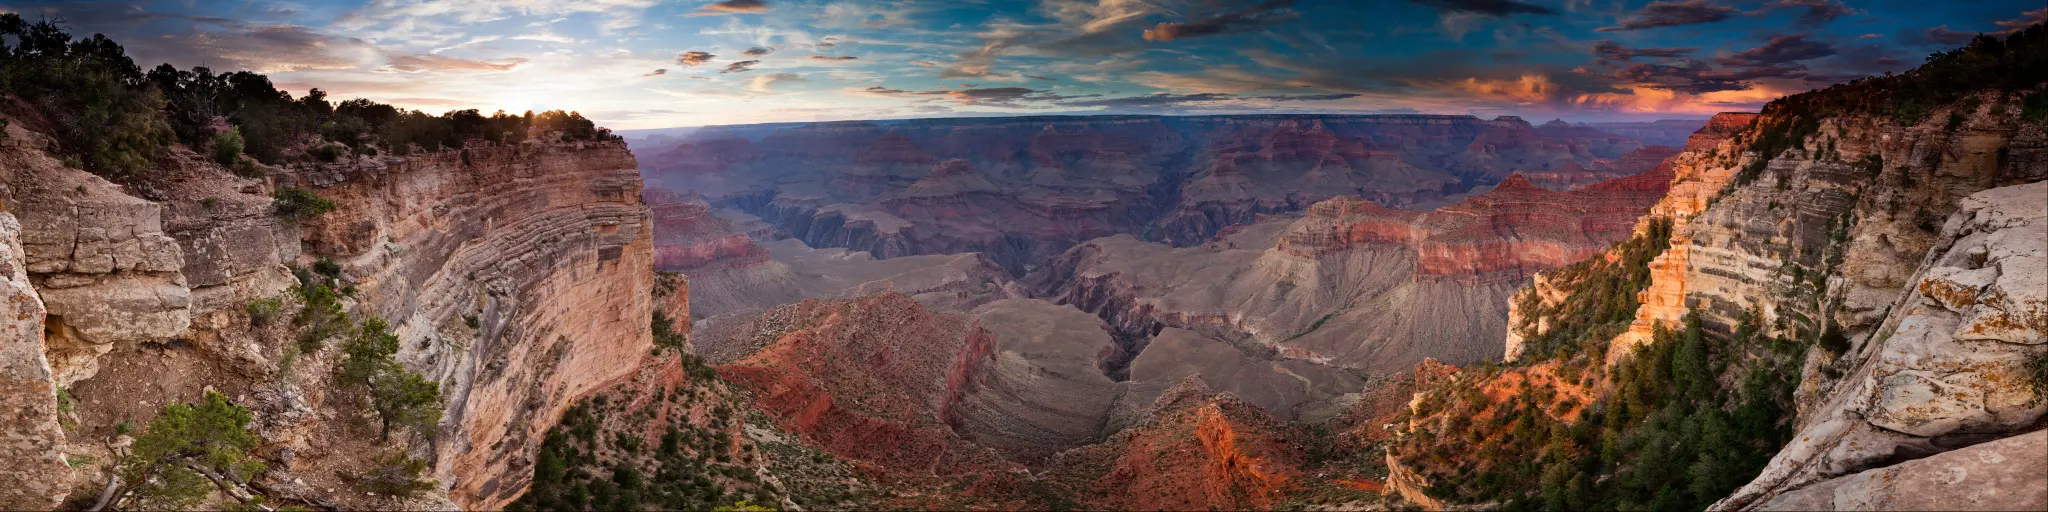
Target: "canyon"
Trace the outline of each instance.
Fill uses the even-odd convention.
[[[1036,117],[709,127],[640,151],[650,188],[697,193],[713,205],[754,215],[813,247],[843,247],[882,257],[979,252],[1019,277],[1043,260],[1087,240],[1126,232],[1178,246],[1198,245],[1226,226],[1245,223],[1260,214],[1297,212],[1318,201],[1340,196],[1361,196],[1388,206],[1428,209],[1494,184],[1514,171],[1559,174],[1550,184],[1561,187],[1644,171],[1638,140],[1557,122],[1538,127],[1513,117],[1484,120],[1468,116],[1272,116],[1147,116]]]
[[[8,395],[38,420],[10,426],[10,460],[25,461],[7,474],[9,508],[52,508],[68,499],[95,499],[133,424],[149,422],[165,402],[190,401],[215,390],[252,409],[270,469],[249,485],[278,500],[345,508],[424,507],[499,508],[524,492],[538,438],[576,399],[631,373],[616,361],[642,357],[651,349],[649,319],[653,278],[653,240],[634,159],[621,142],[486,143],[404,157],[359,155],[331,163],[307,162],[268,168],[263,179],[246,178],[181,146],[157,161],[149,174],[120,185],[67,165],[34,112],[16,108],[0,141],[0,226],[5,226],[10,318],[6,379],[31,393]],[[338,304],[361,318],[382,317],[403,343],[397,359],[439,387],[445,408],[438,434],[380,446],[376,432],[337,418],[359,415],[357,397],[333,379],[341,357],[312,337],[289,341],[309,320],[272,320],[301,306],[309,266],[342,285]],[[399,500],[351,491],[340,480],[393,449],[431,460],[424,474],[448,485],[437,493]],[[273,192],[299,190],[325,200],[332,210],[311,218],[285,213]]]
[[[148,83],[134,113],[149,146],[81,145],[70,106],[0,91],[0,387],[0,509],[234,508],[575,510],[698,509],[1658,509],[1761,510],[2048,507],[2048,246],[2048,90],[2041,82],[1989,87],[1944,81],[1960,71],[2041,77],[2039,28],[1930,58],[1923,71],[1863,79],[1699,121],[1533,124],[1513,116],[1324,114],[1027,116],[709,126],[628,141],[574,113],[431,115],[268,89],[234,101],[279,101],[217,117],[184,82]]]
[[[1587,258],[1629,235],[1639,216],[1663,196],[1671,174],[1657,164],[1675,149],[1648,147],[1586,128],[1441,116],[1242,116],[1189,119],[1072,118],[841,123],[703,128],[667,149],[642,150],[655,233],[655,270],[689,281],[692,350],[779,427],[895,489],[929,489],[931,475],[977,483],[922,506],[1045,505],[1069,501],[1097,506],[1272,506],[1305,491],[1361,503],[1380,486],[1367,474],[1346,482],[1298,478],[1311,464],[1295,451],[1307,434],[1297,425],[1342,423],[1359,440],[1400,401],[1392,376],[1431,356],[1463,363],[1498,356],[1510,294],[1537,272]],[[1157,483],[1157,495],[1137,502],[1085,489],[1104,471]],[[1239,456],[1201,474],[1153,474],[1143,468]],[[1080,209],[1030,208],[1020,200],[1103,198]],[[1151,450],[1174,450],[1185,462],[1133,459]],[[1050,470],[1036,484],[992,476]],[[1501,156],[1544,162],[1525,175]],[[1273,464],[1276,472],[1228,470],[1242,464]],[[1062,157],[1066,146],[1094,148]]]

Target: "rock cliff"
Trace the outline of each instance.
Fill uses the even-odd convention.
[[[255,166],[264,178],[242,177],[183,146],[170,147],[147,173],[117,184],[69,166],[36,117],[10,103],[0,144],[0,215],[8,243],[4,267],[15,338],[4,357],[11,388],[44,392],[8,394],[10,408],[33,420],[7,433],[34,448],[7,454],[22,495],[5,498],[14,506],[36,508],[96,496],[131,424],[146,424],[162,405],[218,390],[253,411],[270,471],[251,484],[276,500],[334,507],[500,507],[524,491],[539,438],[573,399],[631,371],[630,364],[649,353],[653,250],[635,162],[622,143],[488,144],[398,158],[345,153],[337,162]],[[376,444],[376,431],[339,418],[362,413],[358,397],[333,379],[335,340],[305,339],[299,287],[308,267],[333,276],[348,316],[387,318],[401,341],[400,363],[440,384],[445,408],[440,432],[419,443]],[[420,500],[400,502],[348,490],[336,480],[391,450],[412,452],[432,462],[428,476],[447,486]],[[290,189],[334,203],[332,212],[298,220],[283,210],[273,193]]]
[[[406,347],[400,357],[442,383],[448,400],[436,471],[451,481],[450,496],[467,507],[500,508],[524,491],[536,441],[574,399],[633,371],[618,362],[643,358],[651,346],[652,235],[635,162],[622,143],[575,142],[550,144],[484,145],[406,158],[361,159],[340,164],[297,167],[278,181],[310,190],[336,203],[335,210],[303,225],[308,252],[340,261],[345,278],[359,288],[360,311],[389,319]]]
[[[1724,508],[1782,508],[1801,503],[1847,508],[1869,505],[1936,502],[1901,501],[1967,494],[1977,507],[2005,508],[2025,502],[1994,498],[1988,493],[2022,492],[2048,481],[2039,464],[2013,466],[2032,468],[2012,475],[2014,486],[1983,479],[1997,473],[1995,467],[1962,474],[1971,481],[1946,481],[1924,473],[1967,458],[1959,452],[1942,459],[1916,459],[2039,427],[2048,411],[2048,388],[2034,382],[2028,363],[2048,358],[2048,269],[2048,181],[1982,191],[1964,199],[1917,270],[1874,333],[1831,366],[1848,372],[1800,416],[1795,440],[1785,447],[1757,479],[1716,506]],[[1892,474],[1959,487],[1946,492],[1895,481],[1889,486],[1825,480],[1863,471],[1882,471],[1887,481]],[[1986,445],[1969,449],[2024,458],[2030,455]],[[2041,434],[2037,432],[2015,446],[2034,446],[2038,456]],[[1812,501],[1822,492],[1832,492],[1834,500]],[[1914,491],[1909,495],[1890,495],[1893,489]]]

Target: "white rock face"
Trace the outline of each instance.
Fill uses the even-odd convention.
[[[164,231],[162,205],[125,194],[118,186],[82,170],[68,167],[45,152],[47,138],[12,122],[0,147],[0,203],[18,218],[21,261],[40,294],[48,315],[45,351],[59,388],[90,377],[97,371],[96,357],[113,349],[115,344],[170,339],[184,334],[191,323],[192,294],[181,271],[185,263],[179,244]]]
[[[1829,480],[1779,495],[1758,506],[1756,510],[1812,511],[1817,510],[2041,510],[2048,505],[2048,454],[2048,431],[2037,432],[1980,444],[1925,458]]]
[[[0,460],[7,463],[0,466],[0,509],[15,510],[50,509],[61,503],[70,491],[64,484],[72,472],[58,451],[50,448],[64,443],[64,435],[58,424],[57,399],[50,366],[43,353],[43,303],[27,278],[24,253],[19,243],[21,224],[10,214],[0,211],[0,390],[0,413],[8,420],[0,422]]]
[[[1957,213],[1948,219],[1939,240],[1873,337],[1844,356],[1855,362],[1851,373],[1824,404],[1804,416],[1797,434],[1754,481],[1714,506],[1717,510],[1745,508],[1828,479],[1968,446],[2030,428],[2048,412],[2048,401],[2037,394],[2026,376],[2026,363],[2048,349],[2048,223],[2048,181],[1981,191],[1963,200]],[[1834,503],[1879,503],[1840,495],[1861,487],[1838,488]],[[2048,487],[2048,478],[2036,478],[2027,485]]]

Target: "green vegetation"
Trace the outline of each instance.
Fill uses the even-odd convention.
[[[437,383],[403,367],[395,358],[399,348],[398,337],[389,332],[387,324],[380,318],[372,317],[364,321],[356,334],[341,347],[347,358],[335,369],[342,382],[367,390],[371,402],[381,421],[380,437],[387,442],[394,427],[406,428],[424,434],[432,433],[440,421],[442,412],[440,391]]]
[[[1499,403],[1493,403],[1471,382],[1431,390],[1425,398],[1425,414],[1442,413],[1441,430],[1425,426],[1401,440],[1404,464],[1425,467],[1458,466],[1459,474],[1439,477],[1430,494],[1462,502],[1502,500],[1506,510],[1701,510],[1753,478],[1790,437],[1790,402],[1803,349],[1798,343],[1765,337],[1747,320],[1730,336],[1709,335],[1695,316],[1689,316],[1681,330],[1658,329],[1653,340],[1607,371],[1614,387],[1571,422],[1545,411],[1558,401],[1551,386],[1531,386]],[[1603,371],[1603,361],[1580,360],[1586,371]],[[1477,383],[1498,375],[1482,367]]]
[[[302,302],[301,309],[294,319],[294,325],[300,328],[298,339],[299,348],[306,353],[319,350],[326,339],[346,332],[352,327],[340,303],[340,299],[330,281],[312,278],[301,271],[300,283],[295,289]]]
[[[197,148],[213,143],[212,160],[246,177],[260,174],[256,161],[275,165],[299,160],[338,161],[344,154],[410,153],[415,147],[430,151],[460,147],[472,138],[497,143],[526,141],[529,132],[552,135],[558,140],[618,141],[618,137],[575,112],[550,111],[539,113],[485,115],[473,109],[452,111],[436,116],[359,99],[333,103],[317,88],[298,98],[279,89],[264,75],[245,71],[218,73],[202,66],[183,71],[167,63],[144,72],[117,43],[101,35],[75,40],[58,21],[28,22],[16,13],[0,13],[0,89],[30,102],[56,125],[59,142],[88,170],[119,181],[139,177],[172,143]],[[227,131],[218,131],[219,120],[227,121]],[[327,142],[304,145],[309,137]]]
[[[99,35],[75,41],[57,24],[47,21],[29,23],[15,13],[0,14],[0,91],[10,92],[41,109],[60,131],[56,135],[67,152],[80,155],[86,168],[113,178],[132,176],[149,167],[160,152],[174,141],[172,130],[158,112],[165,104],[163,96],[144,86],[141,72],[118,43]]]
[[[250,317],[252,325],[260,327],[269,325],[281,313],[282,303],[277,298],[253,299],[245,306]]]
[[[245,143],[238,127],[232,127],[227,131],[221,133],[214,138],[213,145],[213,155],[216,162],[225,166],[232,166],[238,163],[243,157],[243,152],[245,148]]]
[[[1989,89],[2016,93],[2027,92],[2030,98],[2041,94],[2034,89],[2048,82],[2048,26],[2037,25],[2002,39],[1988,35],[1980,35],[1966,46],[1930,55],[1925,64],[1905,73],[1860,79],[1818,91],[1784,97],[1769,103],[1764,110],[1765,115],[1823,118],[1850,112],[1883,113],[1902,123],[1917,123],[1935,108],[1962,100],[1966,95]]]
[[[375,466],[365,471],[355,474],[342,474],[343,480],[359,490],[390,496],[412,497],[422,492],[434,489],[438,485],[437,481],[425,478],[428,464],[426,460],[414,458],[402,452],[394,452],[378,457],[375,461]]]
[[[1588,353],[1594,360],[1605,360],[1608,341],[1627,327],[1639,305],[1638,294],[1650,284],[1648,264],[1668,248],[1672,224],[1670,219],[1652,219],[1646,234],[1621,242],[1608,253],[1621,255],[1616,261],[1593,258],[1553,271],[1551,282],[1569,295],[1569,299],[1550,305],[1543,304],[1534,292],[1519,294],[1517,307],[1524,317],[1548,319],[1551,329],[1541,334],[1525,333],[1523,356],[1517,360],[1525,364]]]
[[[248,409],[229,403],[221,393],[208,392],[199,404],[176,403],[165,406],[144,434],[135,439],[129,452],[122,459],[118,468],[120,479],[126,486],[111,503],[113,508],[160,509],[184,509],[198,506],[216,487],[239,486],[266,468],[250,454],[260,441],[250,429],[252,415]]]
[[[293,188],[280,187],[273,193],[274,205],[274,210],[277,215],[295,220],[303,220],[312,219],[331,211],[336,207],[334,203],[311,192]]]
[[[651,325],[654,341],[657,347],[676,350],[682,352],[687,342],[687,334],[674,331],[673,326],[673,320],[663,310],[657,309],[652,312],[651,319]]]

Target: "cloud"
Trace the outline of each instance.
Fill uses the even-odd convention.
[[[1334,94],[1300,95],[1289,95],[1255,96],[1254,98],[1259,99],[1277,101],[1330,101],[1354,98],[1362,96],[1361,94],[1351,93],[1338,93]]]
[[[1726,20],[1739,11],[1735,8],[1715,4],[1710,0],[1660,0],[1648,4],[1635,16],[1621,20],[1617,26],[1602,27],[1595,29],[1600,32],[1634,30],[1652,28],[1712,23]]]
[[[775,51],[773,48],[753,47],[741,52],[741,54],[750,57],[757,57],[766,55]]]
[[[1778,0],[1766,5],[1764,10],[1773,10],[1780,9],[1803,10],[1796,23],[1809,26],[1818,26],[1826,24],[1844,16],[1861,14],[1865,11],[1851,8],[1838,0]]]
[[[1188,94],[1156,93],[1147,95],[1089,100],[1060,102],[1062,106],[1081,107],[1154,107],[1190,103],[1211,102],[1235,99],[1235,95],[1219,93],[1194,93]]]
[[[685,15],[690,17],[741,14],[760,14],[773,10],[762,0],[722,0],[701,7]]]
[[[923,67],[934,67],[939,65],[932,62],[919,60],[921,61],[911,61],[908,63],[915,65]]]
[[[844,61],[857,60],[859,57],[851,56],[834,56],[812,55],[806,58],[810,60],[825,61]]]
[[[465,59],[432,54],[394,56],[389,59],[389,64],[383,70],[411,73],[426,72],[475,72],[508,71],[528,62],[525,58],[514,58],[496,62]]]
[[[1967,44],[1976,37],[1977,33],[1973,32],[1953,30],[1949,29],[1947,25],[1941,25],[1926,29],[1913,35],[1917,36],[1908,39],[1925,44],[1930,44],[1946,46],[1958,46]]]
[[[698,51],[688,51],[677,55],[675,62],[686,66],[693,67],[709,61],[716,57],[714,54]]]
[[[1027,77],[1033,79],[1044,81],[1057,81],[1057,78],[1048,77],[1032,75],[1024,75]]]
[[[720,71],[721,74],[732,73],[740,73],[753,71],[752,66],[761,62],[757,60],[747,60],[735,62],[728,64],[726,68]]]
[[[941,95],[953,101],[970,106],[1011,106],[1015,110],[1021,100],[1028,100],[1039,90],[1030,90],[1030,88],[967,88],[967,90],[947,90]]]
[[[1553,15],[1558,13],[1554,9],[1513,0],[1409,0],[1414,3],[1431,7],[1447,14],[1458,13],[1498,17],[1516,14],[1530,14]]]
[[[1681,57],[1694,52],[1698,48],[1628,48],[1615,41],[1603,40],[1594,43],[1591,47],[1591,51],[1596,57],[1596,61],[1605,64],[1615,64],[1629,61],[1636,58],[1672,58]]]
[[[795,74],[778,72],[755,76],[749,82],[745,89],[751,92],[767,94],[775,92],[774,86],[778,84],[808,82],[804,77]]]
[[[1007,87],[944,89],[912,91],[876,86],[848,91],[862,96],[924,98],[917,101],[950,101],[963,106],[974,106],[1016,108],[1034,108],[1028,102],[1040,103],[1075,98],[1023,87]]]
[[[643,77],[662,76],[667,74],[668,70],[664,68],[665,69],[656,69],[649,73],[642,75]]]
[[[1835,55],[1836,51],[1832,46],[1824,42],[1807,39],[1807,33],[1774,37],[1761,46],[1726,56],[1715,58],[1716,62],[1730,66],[1766,66],[1784,64]]]
[[[2023,31],[2035,25],[2048,23],[2048,6],[2044,8],[2023,12],[2021,18],[2010,20],[2002,20],[1993,23],[2001,29],[1993,33],[1999,35],[2009,35]]]
[[[1143,31],[1141,36],[1148,41],[1162,42],[1186,38],[1256,30],[1298,19],[1300,14],[1289,8],[1295,0],[1270,0],[1241,9],[1221,13],[1210,17],[1184,22],[1163,22]]]

